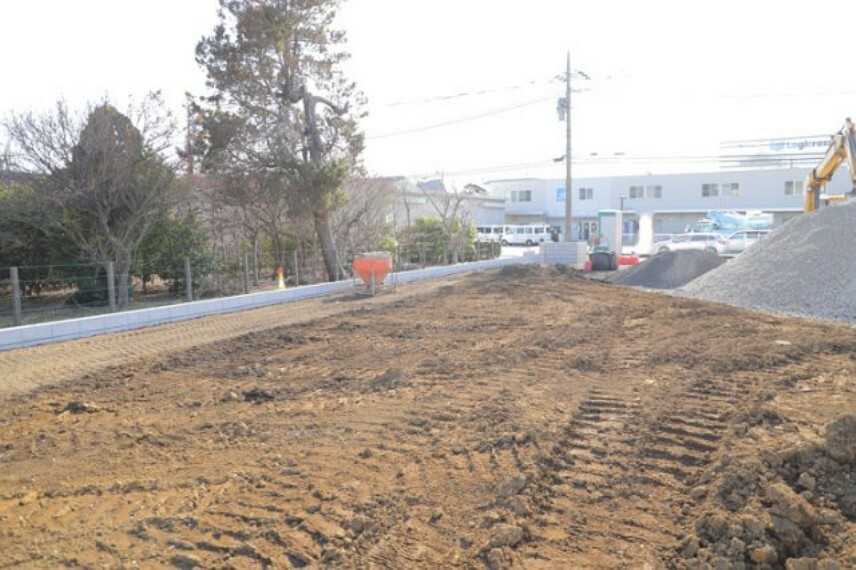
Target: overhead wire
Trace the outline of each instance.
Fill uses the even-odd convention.
[[[765,161],[776,160],[815,160],[822,157],[822,153],[807,153],[801,154],[792,153],[788,154],[754,154],[738,155],[734,154],[728,155],[721,154],[715,155],[664,155],[644,156],[622,155],[624,156],[586,157],[574,158],[574,162],[615,162],[638,161],[683,161],[706,160],[728,161],[741,160],[761,160]]]
[[[804,163],[813,163],[823,155],[806,153],[804,154],[774,155],[682,155],[635,156],[630,155],[595,157],[587,156],[574,157],[573,164],[596,166],[606,166],[624,163],[636,164],[641,163],[653,163],[710,164],[715,163],[739,166],[741,163],[749,165],[768,164],[779,162],[784,162],[800,165]],[[538,161],[504,164],[473,168],[452,170],[444,170],[431,173],[419,173],[412,175],[417,178],[429,178],[433,176],[456,176],[517,170],[535,169],[559,165],[553,158]]]
[[[473,115],[458,118],[438,123],[413,128],[409,129],[365,137],[367,141],[394,137],[417,133],[479,119],[508,112],[542,103],[550,100],[554,100],[555,96],[543,97],[525,102]]]
[[[765,143],[781,141],[794,140],[829,138],[830,134],[817,134],[813,135],[807,135],[795,136],[749,139],[738,139],[722,141],[720,145],[725,145],[743,143]]]
[[[450,101],[451,100],[469,97],[488,95],[524,89],[530,87],[544,85],[548,85],[557,81],[555,77],[548,80],[533,80],[513,85],[459,92],[442,95],[437,95],[420,99],[416,99],[396,101],[380,105],[384,107],[391,107]]]
[[[540,166],[547,166],[555,162],[551,159],[545,160],[522,163],[500,165],[478,168],[455,170],[446,170],[442,171],[442,176],[455,176],[467,174],[473,174],[487,172],[496,172],[532,168]],[[418,178],[425,178],[439,174],[437,173],[422,173],[415,176]]]
[[[755,93],[724,93],[719,95],[719,97],[726,98],[733,98],[750,99],[757,98],[796,97],[842,96],[856,94],[856,90],[842,90],[840,91],[831,91],[801,92]]]

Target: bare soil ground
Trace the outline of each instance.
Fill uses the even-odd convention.
[[[590,282],[548,270],[513,267],[363,300],[314,301],[286,322],[287,308],[274,308],[0,354],[0,384],[7,388],[0,406],[0,568],[59,567],[289,568],[326,566],[352,568],[542,568],[783,567],[788,558],[802,558],[808,569],[856,566],[856,489],[847,436],[824,440],[828,422],[856,408],[856,329],[759,314],[724,306]]]

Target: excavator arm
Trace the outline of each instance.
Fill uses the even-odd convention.
[[[821,193],[826,184],[832,177],[838,168],[846,161],[851,177],[852,189],[849,195],[856,196],[856,125],[848,118],[840,131],[834,135],[826,152],[819,165],[810,172],[805,183],[806,191],[804,203],[804,211],[809,212],[817,210],[820,206],[821,200]],[[823,198],[830,200],[843,200],[846,196],[831,196]]]

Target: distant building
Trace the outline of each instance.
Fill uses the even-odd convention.
[[[463,222],[475,225],[503,224],[505,216],[505,198],[489,194],[486,189],[475,185],[468,185],[461,189],[447,187],[443,180],[439,179],[420,181],[405,177],[387,177],[374,179],[375,183],[380,184],[385,188],[392,221],[397,231],[402,230],[420,217],[428,217],[441,218],[453,211]]]
[[[572,213],[576,233],[584,240],[598,234],[598,210],[621,209],[623,196],[625,245],[635,246],[640,252],[647,252],[659,234],[680,233],[711,210],[761,210],[773,213],[776,226],[801,213],[804,194],[803,184],[809,169],[799,168],[772,169],[697,173],[573,178]],[[489,181],[486,185],[494,196],[505,198],[505,224],[543,223],[564,227],[566,190],[564,180],[527,178]],[[850,180],[840,172],[829,184],[827,190],[831,194],[843,194],[850,191]]]

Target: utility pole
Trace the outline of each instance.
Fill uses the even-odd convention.
[[[565,187],[566,191],[565,202],[565,221],[564,228],[565,242],[569,243],[573,241],[572,230],[572,162],[571,115],[571,78],[570,49],[567,53],[566,78],[565,116],[566,124],[566,174]]]

